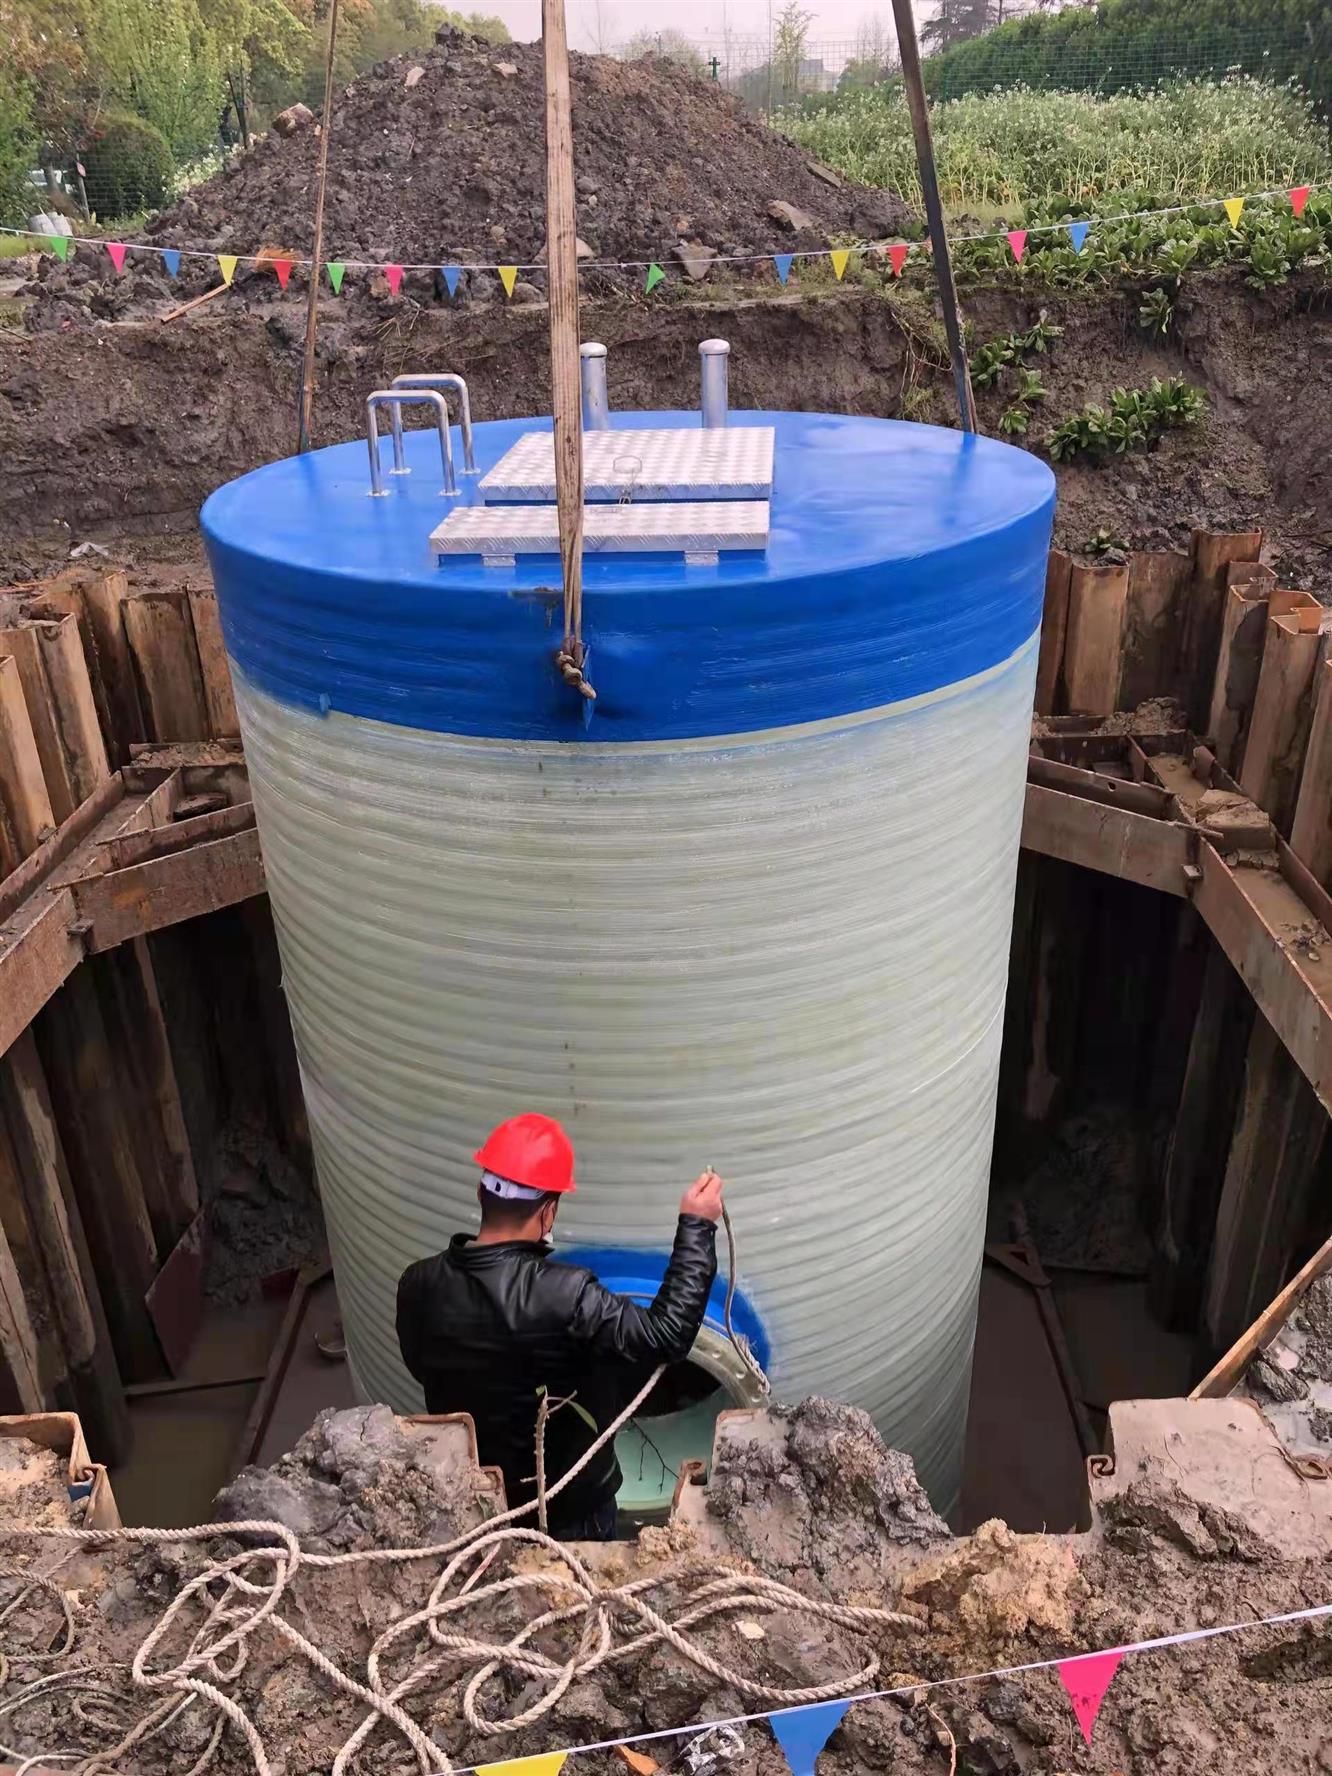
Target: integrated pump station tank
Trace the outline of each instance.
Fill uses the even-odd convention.
[[[355,1383],[362,1396],[420,1410],[394,1338],[394,1290],[403,1267],[476,1222],[474,1149],[491,1125],[524,1108],[556,1114],[577,1144],[578,1193],[561,1208],[557,1254],[587,1261],[611,1287],[649,1297],[662,1277],[681,1189],[708,1163],[727,1177],[740,1251],[736,1320],[786,1400],[818,1391],[865,1406],[946,1511],[958,1495],[982,1248],[1010,924],[1054,479],[1041,461],[1006,444],[929,426],[815,413],[726,412],[723,380],[698,412],[607,413],[597,351],[586,353],[584,626],[592,704],[556,673],[562,614],[549,421],[493,421],[450,434],[438,392],[424,391],[438,425],[394,433],[396,468],[355,442],[266,466],[217,491],[202,515],[230,656]],[[719,1405],[746,1398],[744,1372],[724,1338],[720,1283],[693,1361],[640,1454],[622,1447],[631,1504],[663,1490]],[[396,417],[397,401],[374,398],[371,417]]]

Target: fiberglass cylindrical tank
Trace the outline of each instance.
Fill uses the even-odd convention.
[[[596,703],[587,707],[553,669],[562,626],[558,561],[548,553],[496,566],[473,554],[433,558],[428,539],[444,513],[480,506],[475,475],[445,499],[435,434],[406,433],[406,472],[370,495],[362,443],[269,465],[219,490],[204,509],[355,1381],[363,1395],[419,1410],[394,1337],[394,1287],[404,1266],[475,1222],[475,1148],[492,1123],[525,1108],[559,1116],[577,1144],[579,1192],[562,1207],[558,1233],[612,1285],[649,1292],[663,1269],[681,1188],[709,1162],[730,1181],[746,1327],[783,1398],[819,1391],[866,1407],[945,1510],[956,1502],[970,1378],[1012,903],[1054,479],[1035,457],[997,442],[921,425],[814,414],[731,414],[728,432],[776,428],[767,545],[730,551],[588,553],[583,620]],[[482,475],[543,421],[478,424],[474,444]],[[698,414],[613,414],[612,427],[699,430]],[[629,493],[648,497],[632,458]]]

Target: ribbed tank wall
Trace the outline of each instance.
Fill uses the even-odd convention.
[[[407,433],[407,473],[368,496],[362,447],[343,445],[259,470],[213,495],[202,516],[227,638],[355,1378],[363,1393],[409,1409],[421,1402],[397,1355],[393,1295],[403,1267],[476,1223],[474,1150],[490,1125],[525,1108],[559,1116],[577,1144],[579,1191],[561,1207],[558,1233],[604,1276],[650,1291],[665,1262],[681,1188],[707,1163],[727,1177],[747,1304],[781,1398],[819,1391],[867,1407],[946,1510],[957,1496],[970,1377],[1013,888],[1054,478],[1027,452],[934,428],[819,414],[731,414],[729,423],[775,428],[769,548],[709,565],[656,553],[585,558],[584,615],[597,702],[590,712],[553,669],[562,602],[553,561],[433,563],[427,539],[444,512],[435,438]],[[539,421],[476,426],[482,472]],[[613,425],[697,428],[696,414],[612,415]]]
[[[569,746],[453,737],[337,716],[322,720],[239,682],[239,700],[352,1359],[360,1388],[400,1409],[421,1409],[393,1336],[394,1287],[404,1266],[474,1220],[476,1134],[523,1104],[560,1115],[576,1141],[581,1189],[562,1211],[559,1233],[582,1244],[666,1246],[682,1184],[708,1161],[731,1179],[745,1282],[772,1340],[774,1384],[784,1397],[823,1391],[863,1403],[895,1444],[910,1450],[936,1499],[956,1495],[975,1313],[1034,652],[1030,645],[995,671],[892,709],[713,743]]]

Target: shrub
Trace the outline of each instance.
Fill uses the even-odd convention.
[[[37,152],[36,131],[33,124],[29,94],[24,84],[0,61],[0,224],[25,227],[28,214],[41,207],[41,201],[27,183],[28,170],[33,166]]]
[[[1225,197],[1305,182],[1320,183],[1332,166],[1326,131],[1313,116],[1308,100],[1293,90],[1239,77],[1216,82],[1192,81],[1150,93],[1099,97],[1090,93],[1017,89],[969,96],[935,105],[931,115],[943,202],[962,211],[1017,210],[1051,203],[1094,206],[1147,193],[1160,205],[1205,196]],[[783,125],[800,145],[849,178],[898,191],[919,210],[920,192],[909,115],[899,90],[848,93],[819,115],[788,117]]]
[[[131,113],[114,113],[106,116],[82,151],[89,202],[102,219],[125,216],[160,207],[169,194],[174,171],[173,157],[167,140],[157,128]]]

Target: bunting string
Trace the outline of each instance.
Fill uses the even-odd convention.
[[[1085,1743],[1091,1744],[1092,1729],[1107,1689],[1124,1658],[1261,1629],[1332,1617],[1332,1603],[1233,1623],[1177,1632],[1088,1653],[1043,1659],[935,1680],[911,1679],[892,1687],[865,1691],[834,1701],[756,1712],[563,1748],[538,1756],[457,1768],[453,1776],[506,1776],[510,1772],[532,1771],[534,1776],[554,1776],[570,1757],[710,1734],[754,1724],[767,1724],[785,1753],[793,1776],[812,1776],[816,1758],[849,1709],[860,1703],[906,1697],[955,1687],[1053,1670],[1067,1693]]]
[[[1065,235],[1076,253],[1081,253],[1094,230],[1126,222],[1178,215],[1198,208],[1223,210],[1231,228],[1236,230],[1248,202],[1285,199],[1299,219],[1316,187],[1304,184],[1224,198],[1204,197],[1179,204],[1005,230],[949,234],[953,244],[1005,241],[1015,264],[1021,264],[1033,236]],[[310,268],[311,259],[264,250],[248,254],[220,253],[184,246],[163,247],[148,243],[112,241],[100,236],[48,235],[14,227],[0,227],[0,234],[31,239],[35,245],[67,262],[71,247],[78,246],[106,252],[117,276],[122,274],[131,255],[158,257],[169,277],[177,277],[182,259],[215,263],[224,285],[231,285],[239,267],[271,268],[283,292],[294,268]],[[384,262],[345,258],[322,261],[321,267],[334,294],[340,294],[347,273],[381,273],[393,294],[399,294],[406,273],[441,274],[450,298],[456,296],[463,274],[478,271],[496,274],[510,299],[521,274],[545,271],[543,262]],[[707,265],[772,264],[780,285],[788,285],[799,263],[827,261],[838,281],[843,279],[853,256],[887,259],[894,277],[900,277],[911,255],[929,252],[929,241],[859,241],[853,246],[757,253],[714,254]],[[643,272],[644,293],[650,293],[667,278],[665,266],[655,259],[583,260],[580,270]]]

